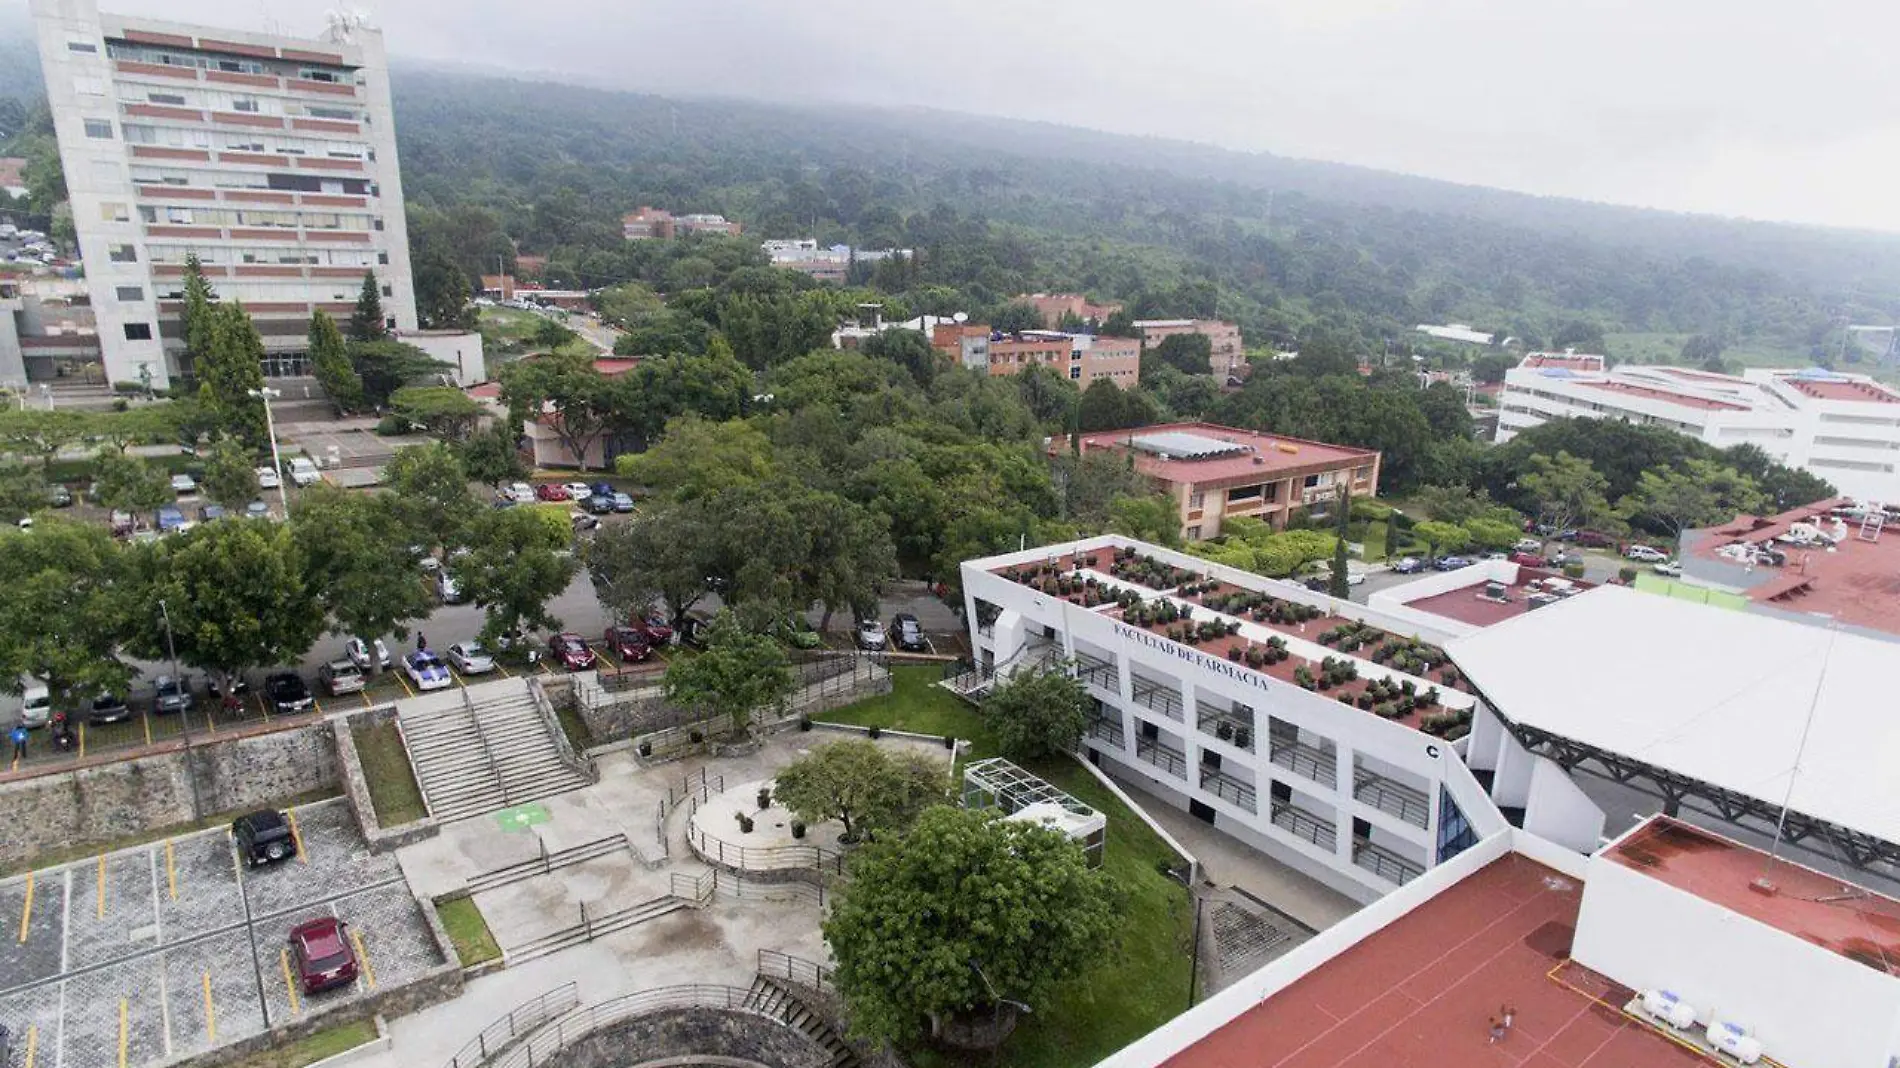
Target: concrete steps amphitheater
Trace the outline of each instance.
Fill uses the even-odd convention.
[[[803,1034],[830,1054],[829,1068],[857,1068],[860,1062],[856,1054],[838,1033],[818,1014],[813,1011],[782,981],[759,974],[753,981],[747,998],[743,1004],[747,1009],[772,1018]]]
[[[461,700],[413,701],[399,705],[398,719],[429,813],[440,822],[457,820],[588,785],[585,774],[563,762],[551,725],[540,715],[525,680],[482,684],[460,692]]]

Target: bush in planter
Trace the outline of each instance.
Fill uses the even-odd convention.
[[[1316,682],[1312,673],[1306,665],[1297,665],[1294,671],[1294,682],[1303,688],[1310,690],[1314,689]]]
[[[700,730],[694,729],[689,732],[689,741],[694,744],[698,744],[704,742],[704,734]]]
[[[1374,697],[1370,691],[1362,691],[1358,696],[1356,700],[1357,707],[1363,710],[1370,710],[1374,703]]]
[[[1245,662],[1249,667],[1260,668],[1265,662],[1265,654],[1258,646],[1249,646],[1246,650],[1244,656]]]
[[[1229,621],[1226,625],[1226,633],[1231,636],[1237,634],[1240,628],[1239,620]]]
[[[652,746],[650,742],[642,741],[638,747],[638,755],[644,758],[652,755]]]
[[[1243,651],[1237,646],[1228,648],[1226,655],[1228,660],[1235,662],[1240,662],[1243,657]]]
[[[1574,580],[1583,578],[1585,573],[1585,566],[1581,563],[1567,563],[1563,569],[1563,573],[1566,577]]]
[[[882,729],[879,725],[872,725],[867,728],[867,734],[870,739],[875,740],[881,737]]]
[[[807,827],[805,823],[801,821],[795,820],[790,824],[791,833],[794,839],[802,839],[806,836]]]
[[[1420,703],[1425,706],[1436,706],[1440,700],[1440,692],[1437,687],[1429,687],[1421,697]]]
[[[758,809],[762,811],[771,808],[772,796],[770,788],[766,787],[761,787],[757,792],[756,799]]]
[[[812,728],[812,721],[809,715],[801,713],[798,719],[798,730],[802,732],[809,732]]]

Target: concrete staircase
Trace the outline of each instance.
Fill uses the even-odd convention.
[[[776,1020],[803,1034],[830,1054],[829,1068],[857,1068],[861,1060],[839,1033],[820,1015],[812,1010],[795,992],[791,984],[765,975],[757,975],[753,982],[743,1007]]]
[[[440,822],[454,821],[588,785],[586,774],[565,762],[552,732],[556,728],[542,716],[525,681],[484,684],[438,700],[404,702],[397,717],[430,815]]]

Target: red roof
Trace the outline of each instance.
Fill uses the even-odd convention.
[[[1361,941],[1165,1062],[1166,1068],[1466,1068],[1499,1064],[1537,1068],[1683,1068],[1708,1063],[1619,1011],[1629,993],[1586,972],[1565,967],[1581,899],[1581,883],[1513,852],[1487,865]],[[1489,1021],[1507,1005],[1515,1009],[1513,1027],[1493,1045]]]
[[[1900,396],[1876,383],[1851,380],[1818,380],[1784,376],[1781,381],[1805,395],[1821,400],[1889,404],[1900,404]]]
[[[1526,586],[1529,581],[1563,577],[1559,572],[1520,567],[1517,582],[1504,588],[1508,601],[1501,603],[1480,597],[1488,583],[1484,580],[1418,600],[1407,602],[1406,607],[1481,627],[1487,627],[1531,610],[1530,596],[1541,591]],[[1595,583],[1567,579],[1580,590],[1595,587]]]
[[[1846,519],[1847,537],[1831,551],[1823,547],[1782,546],[1788,561],[1780,570],[1761,564],[1751,574],[1761,580],[1743,591],[1750,601],[1788,611],[1831,617],[1839,622],[1891,634],[1900,634],[1900,549],[1900,525],[1888,524],[1872,542],[1860,539],[1860,522]],[[1708,530],[1692,549],[1697,558],[1720,559],[1716,550],[1735,542],[1763,543],[1788,532],[1796,522],[1810,521],[1826,529],[1832,528],[1831,509],[1850,502],[1847,498],[1818,501],[1771,517],[1740,516],[1728,523]]]
[[[1662,389],[1635,385],[1618,381],[1579,383],[1580,388],[1600,390],[1651,399],[1679,405],[1707,410],[1750,411],[1748,406],[1736,403],[1705,398]]]
[[[1171,433],[1190,434],[1236,445],[1236,452],[1199,459],[1190,458],[1164,459],[1134,447],[1135,467],[1142,473],[1167,482],[1203,484],[1258,481],[1291,473],[1353,467],[1377,460],[1377,451],[1251,431],[1209,423],[1176,423],[1081,435],[1081,450],[1129,451],[1131,439]]]

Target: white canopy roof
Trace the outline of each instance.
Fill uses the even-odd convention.
[[[1900,703],[1893,698],[1900,679],[1900,644],[1606,585],[1449,642],[1450,656],[1507,719],[1779,806],[1787,796],[1792,810],[1892,842],[1900,842],[1900,791],[1894,788],[1893,769],[1900,766]],[[1812,707],[1813,716],[1804,751],[1801,738]]]

